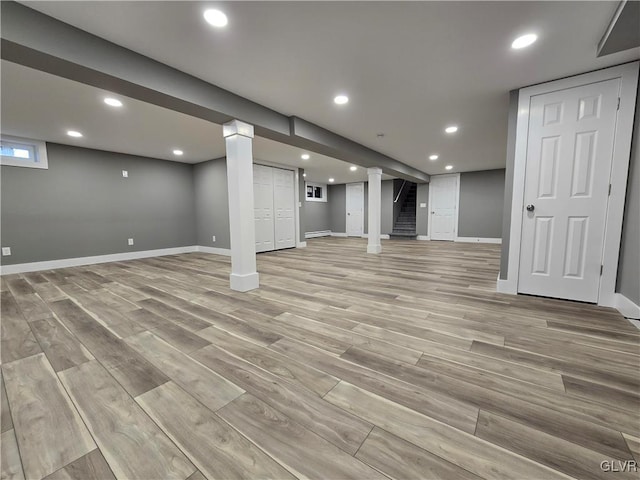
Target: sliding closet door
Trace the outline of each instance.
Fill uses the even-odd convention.
[[[290,170],[285,170],[277,168],[273,168],[273,182],[274,186],[273,195],[273,205],[275,213],[275,249],[291,248],[296,246],[295,237],[295,215],[294,172]]]
[[[256,252],[262,252],[276,249],[274,242],[274,194],[273,169],[269,167],[254,164],[254,208],[255,228]]]

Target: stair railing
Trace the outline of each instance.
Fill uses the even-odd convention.
[[[398,193],[394,201],[394,203],[397,203],[407,182],[408,181],[404,180]]]

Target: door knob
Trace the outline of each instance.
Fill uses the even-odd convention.
[[[530,212],[533,212],[535,210],[535,206],[533,204],[529,204],[526,206],[526,210]]]

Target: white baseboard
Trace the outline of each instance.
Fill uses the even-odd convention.
[[[180,247],[120,253],[103,255],[34,262],[11,265],[0,266],[0,275],[31,272],[37,271],[71,267],[103,263],[138,259],[161,256],[172,255],[202,251],[199,246],[187,246],[185,247]]]
[[[517,293],[517,287],[513,285],[513,282],[509,282],[508,280],[500,279],[498,275],[496,286],[496,291],[499,293],[511,294],[516,295]]]
[[[640,306],[636,304],[625,296],[619,293],[615,293],[615,303],[614,307],[623,315],[628,318],[633,319],[640,319]]]
[[[225,256],[231,256],[231,250],[229,249],[213,247],[203,246],[196,246],[196,250],[194,251],[213,254]]]
[[[472,237],[456,237],[455,242],[478,243],[502,244],[502,238],[494,238]]]
[[[299,248],[306,248],[307,246],[307,242],[305,241],[298,241],[296,247]]]
[[[330,230],[327,230],[323,231],[305,232],[305,239],[314,238],[328,236],[332,236],[332,232]]]
[[[347,237],[347,234],[342,232],[335,232],[331,231],[330,234],[330,236],[335,237]]]
[[[388,234],[381,234],[380,237],[381,240],[386,240],[390,239],[390,235]],[[368,240],[368,233],[366,233],[362,235],[361,238],[367,238]]]
[[[430,241],[430,236],[426,235],[418,235],[417,238],[417,240],[422,241]]]

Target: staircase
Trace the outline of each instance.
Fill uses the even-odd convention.
[[[411,183],[402,204],[400,212],[395,222],[391,236],[393,237],[416,238],[416,198],[417,186],[415,183]]]

